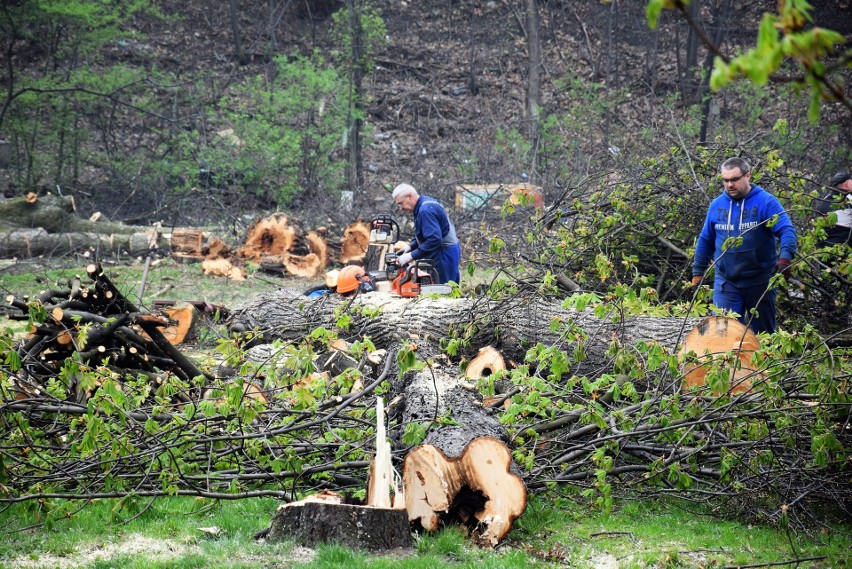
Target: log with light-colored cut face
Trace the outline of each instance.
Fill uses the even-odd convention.
[[[473,528],[474,535],[485,544],[495,546],[508,534],[514,521],[525,511],[527,500],[526,488],[520,477],[510,472],[511,454],[505,444],[492,437],[480,437],[471,441],[457,458],[448,458],[433,445],[421,445],[408,454],[404,460],[403,485],[409,519],[429,531],[437,531],[443,519],[454,517]]]
[[[340,263],[346,264],[352,261],[358,261],[364,258],[369,248],[369,238],[370,232],[368,224],[359,219],[358,221],[352,223],[345,229],[341,242],[341,250]]]
[[[164,309],[170,320],[175,322],[167,327],[161,330],[162,334],[171,344],[176,345],[194,337],[198,320],[198,311],[191,303],[187,305],[167,308]]]
[[[465,370],[465,374],[468,379],[477,380],[491,375],[499,371],[504,371],[506,368],[505,360],[500,352],[495,348],[491,346],[487,346],[480,349],[476,357],[472,359]]]
[[[684,362],[683,389],[704,386],[710,362],[722,358],[731,352],[735,363],[732,367],[730,389],[733,394],[750,391],[754,377],[764,377],[753,368],[752,361],[755,351],[760,348],[759,340],[752,330],[735,319],[716,316],[711,316],[698,323],[687,335],[680,349],[679,356]],[[697,357],[697,362],[687,361],[686,356],[693,351]]]

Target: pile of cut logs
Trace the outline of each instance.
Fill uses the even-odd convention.
[[[52,288],[27,301],[11,295],[6,298],[8,304],[21,311],[23,315],[11,317],[24,319],[33,313],[41,323],[29,330],[29,338],[16,350],[23,370],[16,381],[20,399],[33,395],[44,385],[40,378],[55,376],[73,354],[83,365],[106,366],[127,373],[147,376],[156,381],[161,381],[165,374],[172,374],[184,380],[206,375],[172,345],[183,339],[190,330],[195,318],[195,308],[181,308],[153,313],[142,311],[126,298],[107,277],[98,263],[87,266],[87,273],[92,282],[87,284],[79,277],[72,278],[64,288]],[[86,392],[80,391],[77,398],[86,398]],[[164,331],[173,338],[170,342]]]

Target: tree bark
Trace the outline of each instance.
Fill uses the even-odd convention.
[[[258,297],[235,309],[229,324],[232,332],[260,331],[264,343],[277,339],[296,340],[318,327],[334,328],[339,316],[334,312],[344,303],[350,304],[353,336],[369,336],[378,348],[385,348],[401,342],[423,343],[451,337],[455,331],[465,330],[473,347],[492,345],[509,356],[521,357],[528,347],[537,343],[583,351],[584,357],[571,373],[586,373],[606,367],[609,360],[607,352],[613,340],[629,346],[640,340],[653,341],[672,349],[700,319],[690,318],[632,316],[623,319],[613,312],[600,319],[590,310],[580,311],[563,308],[560,300],[519,296],[500,302],[484,298],[431,298],[423,296],[410,300],[383,293],[362,294],[350,300],[330,295],[319,299],[308,299],[297,291],[283,289]],[[361,308],[380,312],[375,317],[363,316]],[[572,330],[587,338],[581,340],[570,339]]]
[[[275,513],[268,534],[269,540],[280,540],[295,536],[303,545],[310,546],[331,542],[358,549],[375,551],[388,549],[414,547],[414,540],[410,531],[408,517],[405,510],[399,510],[344,504],[328,492],[316,498],[312,497],[302,501],[280,506]]]
[[[245,54],[242,44],[242,40],[238,25],[239,17],[239,9],[237,5],[238,0],[229,0],[229,15],[231,28],[233,39],[236,60],[241,65],[246,65],[249,61]]]
[[[534,178],[537,167],[538,143],[539,139],[538,135],[541,103],[541,73],[542,63],[539,18],[537,0],[526,0],[526,19],[528,54],[527,108],[528,134],[528,139],[531,149],[530,175]]]

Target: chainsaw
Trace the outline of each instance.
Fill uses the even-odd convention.
[[[385,262],[387,278],[392,281],[390,292],[402,297],[411,298],[424,294],[449,294],[452,290],[451,286],[438,284],[438,275],[431,260],[423,259],[417,260],[405,267],[399,267],[398,256],[394,253],[388,253],[385,257]]]
[[[391,244],[395,243],[399,240],[400,230],[398,223],[388,214],[378,214],[370,220],[370,234],[369,239],[370,243],[379,244]]]

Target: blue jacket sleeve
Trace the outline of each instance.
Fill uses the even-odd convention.
[[[715,228],[710,216],[711,209],[708,209],[704,224],[697,240],[693,264],[693,276],[698,275],[703,275],[712,261],[715,250]]]
[[[767,203],[767,219],[778,214],[778,221],[770,229],[780,243],[780,250],[779,257],[792,261],[797,250],[797,237],[795,229],[788,215],[778,200],[774,198]]]

